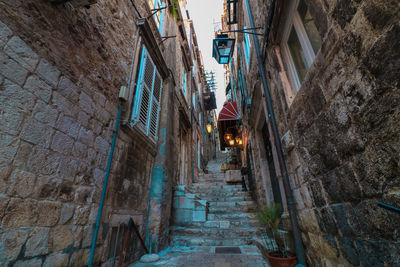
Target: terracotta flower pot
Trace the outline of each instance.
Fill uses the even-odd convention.
[[[276,252],[268,252],[267,251],[266,256],[268,259],[271,266],[272,267],[294,267],[297,263],[297,258],[298,257],[294,256],[287,258],[285,258],[273,256]]]

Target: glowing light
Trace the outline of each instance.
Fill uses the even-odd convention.
[[[232,140],[232,134],[226,133],[224,136],[224,140],[228,142],[228,141]]]
[[[210,124],[209,123],[206,127],[208,133],[211,133],[212,131],[212,125]]]

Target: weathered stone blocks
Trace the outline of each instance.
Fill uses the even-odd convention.
[[[43,267],[63,266],[67,266],[68,262],[68,254],[65,254],[61,252],[59,253],[54,253],[47,256],[45,262],[43,263]]]
[[[9,181],[10,183],[8,187],[8,195],[13,196],[21,197],[24,198],[28,197],[32,195],[34,190],[34,186],[36,179],[36,175],[32,173],[18,169],[15,169],[11,175]]]
[[[5,216],[3,218],[2,222],[2,226],[6,228],[21,227],[27,227],[36,225],[38,217],[37,201],[29,199],[12,198],[9,203],[5,212]]]
[[[28,230],[26,229],[10,229],[7,231],[1,231],[0,234],[0,252],[1,250],[0,257],[0,262],[7,262],[15,260],[20,253],[22,246],[26,241],[28,237]]]
[[[5,134],[0,134],[0,165],[8,165],[11,163],[17,152],[18,147],[19,143],[18,139],[16,137]]]
[[[24,88],[35,95],[40,98],[47,104],[50,100],[52,92],[52,90],[51,86],[46,83],[39,78],[39,77],[35,75],[30,75],[25,83]]]
[[[73,244],[74,240],[74,238],[72,232],[72,226],[70,225],[59,225],[53,228],[52,229],[50,235],[50,239],[52,243],[52,250],[54,251],[58,251],[64,249]]]
[[[56,151],[65,155],[69,155],[71,153],[73,146],[74,140],[70,137],[69,136],[62,133],[63,132],[56,131],[53,137],[53,139],[50,148],[55,151]]]
[[[12,32],[4,23],[0,22],[0,48],[1,48],[7,43],[8,39],[12,36]]]
[[[49,201],[39,201],[38,204],[39,215],[38,218],[37,225],[44,226],[55,226],[57,223],[60,217],[61,203],[57,202]]]
[[[50,84],[54,87],[56,87],[58,82],[59,74],[60,76],[60,71],[49,62],[47,60],[43,59],[40,60],[37,70],[35,71]]]
[[[38,121],[32,119],[32,120],[29,121],[25,123],[22,129],[20,137],[24,140],[34,144],[39,145],[43,147],[48,148],[50,144],[51,137],[54,131],[51,127]]]
[[[20,260],[14,263],[16,264],[12,265],[18,267],[23,267],[27,266],[32,267],[41,267],[42,265],[42,259],[40,258],[33,258],[35,259],[24,260]]]
[[[24,252],[25,257],[33,257],[35,256],[48,254],[50,245],[48,241],[50,229],[51,228],[37,227],[30,232],[30,236],[26,244],[25,248],[25,254]]]
[[[39,100],[36,104],[33,111],[34,117],[37,121],[47,124],[54,127],[58,116],[58,111],[45,103]]]
[[[39,56],[35,53],[32,50],[22,39],[16,36],[14,36],[9,40],[4,48],[5,53],[9,56],[15,60],[22,66],[27,69],[31,71],[33,71],[39,61]]]
[[[9,79],[14,82],[15,82],[19,85],[22,86],[28,74],[28,70],[27,70],[21,66],[16,62],[1,51],[0,52],[0,62],[3,64],[0,64],[0,74],[4,75],[7,79]]]

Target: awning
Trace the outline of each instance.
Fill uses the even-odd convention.
[[[224,105],[224,106],[219,114],[218,119],[218,130],[220,141],[222,151],[225,147],[229,147],[229,144],[225,143],[224,136],[224,134],[228,132],[235,136],[238,134],[238,128],[241,123],[238,107],[236,101],[231,101]]]
[[[241,119],[240,118],[237,103],[236,101],[232,101],[230,102],[229,102],[224,106],[219,114],[218,119],[218,121],[237,120]]]

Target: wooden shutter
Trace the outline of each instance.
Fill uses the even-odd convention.
[[[158,134],[159,115],[161,106],[162,86],[162,79],[159,73],[156,70],[155,74],[153,86],[152,97],[152,105],[150,114],[149,118],[148,133],[151,138],[155,140],[159,139],[158,138],[157,132]]]
[[[155,65],[145,47],[143,47],[137,87],[131,121],[140,128],[143,132],[154,140],[157,140],[158,127],[162,88],[162,80],[161,76],[156,69]]]

